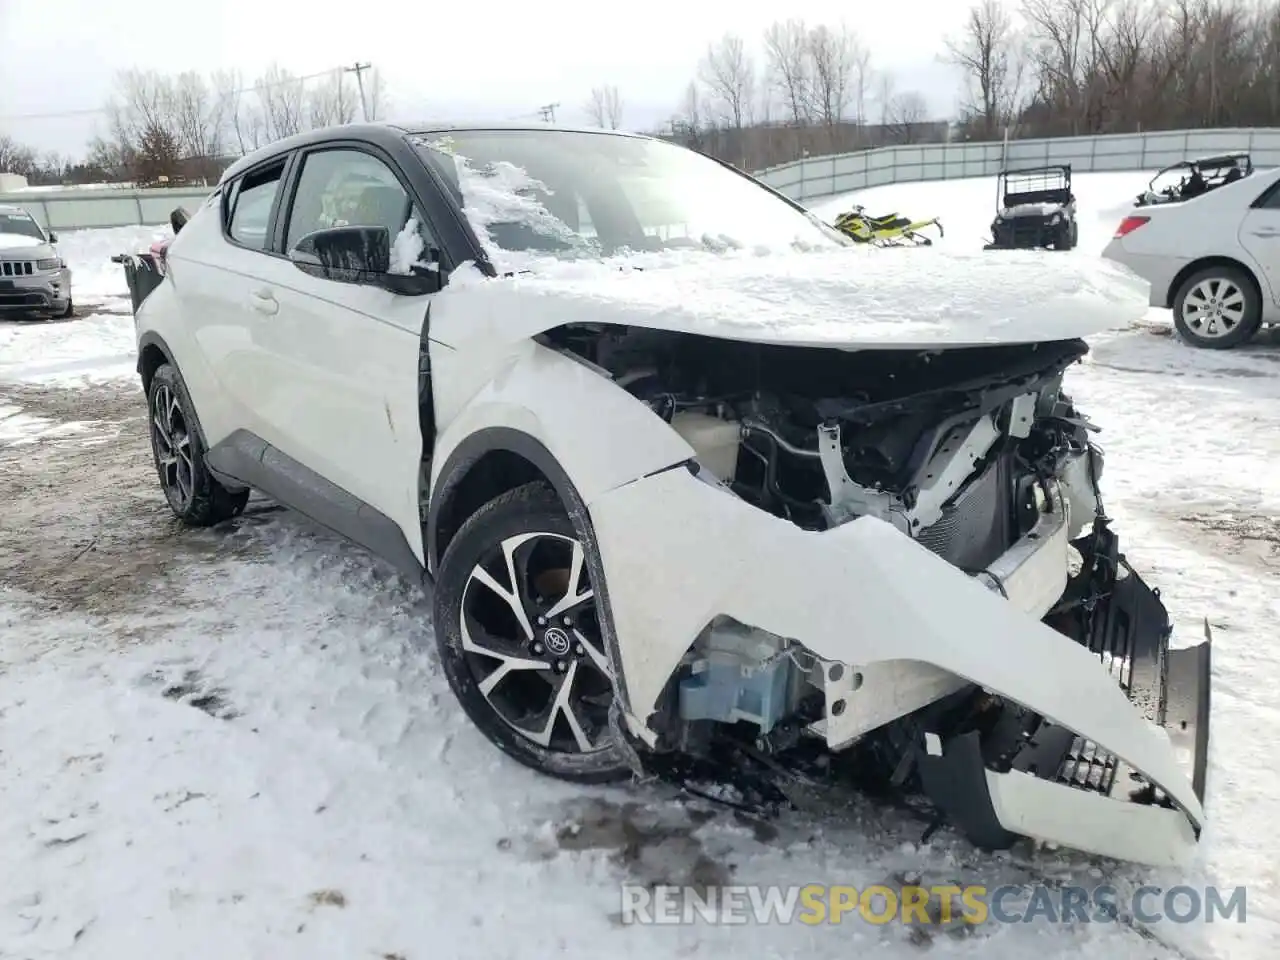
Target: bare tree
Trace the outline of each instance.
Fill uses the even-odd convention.
[[[712,108],[721,122],[737,131],[752,122],[756,87],[755,64],[741,37],[728,32],[717,43],[710,45],[699,66],[699,78],[705,86],[712,102]]]
[[[1010,13],[1002,0],[981,0],[970,10],[962,36],[945,41],[949,59],[964,72],[969,89],[969,98],[964,111],[978,123],[977,136],[992,138],[1011,120],[1019,104],[1021,76],[1016,37]]]
[[[831,130],[845,118],[854,92],[854,74],[861,46],[855,34],[843,25],[837,30],[825,25],[819,25],[809,31],[807,44],[812,67],[811,116]]]
[[[882,104],[881,122],[886,140],[890,143],[899,144],[908,144],[918,142],[928,120],[928,106],[923,96],[915,90],[896,93],[889,90]]]
[[[813,82],[808,29],[803,19],[793,19],[783,22],[775,22],[764,33],[764,45],[768,82],[773,91],[779,95],[787,118],[793,125],[802,125],[810,122]]]
[[[11,136],[0,134],[0,173],[11,173],[26,177],[35,171],[37,164],[36,154],[34,150],[14,140]]]
[[[304,129],[306,100],[306,93],[304,82],[290,71],[274,63],[266,72],[255,81],[254,89],[265,117],[265,131],[268,138],[272,140],[297,134]]]
[[[359,106],[358,94],[344,71],[335,69],[331,74],[309,90],[306,98],[309,122],[312,128],[351,123],[355,120]]]
[[[177,146],[183,157],[199,161],[191,166],[192,172],[208,177],[221,152],[222,108],[219,100],[201,75],[191,70],[177,75],[172,84],[172,108]]]
[[[622,123],[623,107],[619,90],[615,85],[607,84],[592,89],[590,98],[585,106],[585,110],[596,126],[611,129],[619,129]]]

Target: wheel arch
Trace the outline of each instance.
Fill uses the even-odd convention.
[[[434,573],[450,542],[464,522],[483,504],[507,491],[531,482],[542,481],[554,489],[570,516],[586,517],[585,503],[566,472],[542,443],[531,435],[512,428],[496,426],[480,430],[468,436],[452,451],[441,470],[437,484],[430,497],[424,538],[429,570]]]
[[[530,434],[510,427],[492,426],[471,433],[455,447],[441,469],[429,501],[424,533],[424,551],[428,576],[434,578],[450,541],[469,517],[484,503],[510,490],[531,482],[544,481],[555,491],[586,550],[588,570],[600,608],[602,636],[615,678],[615,689],[621,708],[628,712],[630,701],[616,638],[614,622],[602,560],[585,501],[568,474],[547,447]]]
[[[1167,291],[1166,302],[1171,309],[1174,305],[1177,295],[1184,283],[1197,272],[1212,267],[1226,267],[1242,271],[1251,284],[1254,292],[1258,297],[1260,305],[1264,305],[1265,301],[1261,284],[1254,270],[1240,260],[1222,255],[1215,255],[1197,259],[1184,266],[1173,278]]]
[[[141,378],[144,394],[148,394],[152,377],[158,368],[166,363],[177,367],[172,352],[162,337],[153,331],[147,331],[139,338],[136,370]]]
[[[148,417],[152,416],[149,409],[151,383],[157,370],[165,364],[173,367],[187,394],[191,407],[190,414],[195,429],[206,451],[209,449],[208,436],[204,428],[197,405],[190,395],[190,388],[180,366],[174,357],[173,352],[161,335],[153,331],[146,331],[139,339],[136,369],[142,380],[144,399],[148,407]]]

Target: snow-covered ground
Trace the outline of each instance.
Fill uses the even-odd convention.
[[[1216,634],[1208,832],[1201,861],[1184,875],[1041,851],[985,856],[944,830],[922,844],[920,824],[860,802],[841,818],[812,814],[761,825],[651,786],[608,790],[570,787],[534,775],[501,756],[464,720],[435,664],[427,599],[367,555],[257,499],[233,531],[180,532],[168,518],[155,483],[132,366],[132,324],[116,252],[145,249],[157,231],[69,233],[61,248],[76,271],[77,301],[100,296],[98,312],[65,324],[0,326],[0,851],[0,957],[292,958],[713,957],[736,951],[756,958],[940,955],[1005,960],[1040,958],[1274,957],[1280,941],[1280,782],[1273,757],[1280,691],[1280,350],[1274,337],[1219,356],[1173,343],[1158,313],[1145,328],[1101,339],[1073,377],[1075,394],[1103,428],[1106,503],[1132,560],[1170,604],[1180,636],[1197,639],[1207,615]],[[1156,927],[1153,940],[1128,926],[1033,923],[945,932],[889,925],[621,927],[617,922],[622,880],[707,884],[1035,883],[1248,885],[1248,922]],[[979,247],[993,210],[994,182],[983,181],[884,187],[858,197],[872,211],[943,217],[947,246]],[[1081,248],[1062,257],[1095,256],[1145,176],[1080,176]],[[825,214],[849,203],[841,197],[818,207]]]
[[[115,254],[145,252],[154,241],[171,235],[170,228],[136,226],[107,229],[70,231],[58,236],[58,251],[72,269],[72,291],[77,315],[72,321],[43,323],[0,323],[0,380],[51,384],[99,381],[134,376],[135,335],[126,279],[121,265],[110,262]]]

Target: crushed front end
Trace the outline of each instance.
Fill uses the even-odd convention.
[[[1195,846],[1203,823],[1208,734],[1209,642],[1172,650],[1170,619],[1160,598],[1123,559],[1097,487],[1103,460],[1089,424],[1061,389],[1064,371],[1088,350],[1080,340],[919,352],[811,350],[625,334],[565,345],[600,365],[686,438],[698,455],[687,470],[664,470],[589,503],[602,554],[631,724],[642,761],[650,771],[712,771],[757,797],[786,797],[795,785],[836,781],[923,801],[982,847],[1005,847],[1021,836],[1149,864],[1181,863]]]

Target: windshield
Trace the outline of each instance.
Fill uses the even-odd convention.
[[[748,179],[693,151],[658,140],[584,132],[523,130],[467,131],[413,137],[422,156],[445,176],[482,242],[499,250],[560,256],[607,256],[634,251],[661,251],[685,248],[710,251],[826,248],[847,245],[840,233]]]
[[[0,234],[25,236],[44,241],[45,237],[43,232],[38,223],[30,216],[24,212],[0,212]]]

